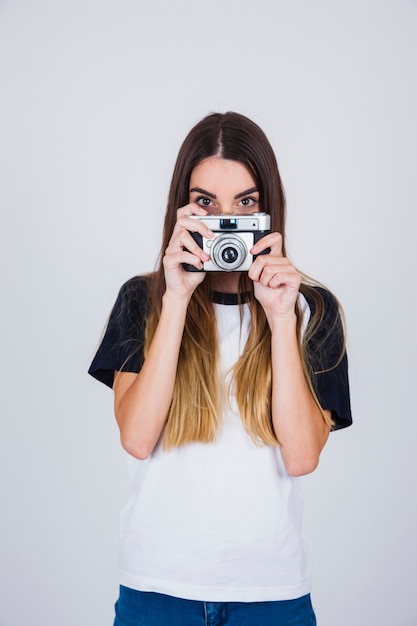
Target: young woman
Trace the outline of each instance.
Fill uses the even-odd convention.
[[[170,188],[159,267],[153,274],[133,277],[120,289],[103,340],[88,372],[114,389],[116,417],[123,446],[129,455],[132,495],[121,517],[120,595],[116,605],[115,626],[223,625],[234,626],[308,626],[316,623],[310,599],[311,562],[301,537],[302,499],[298,477],[315,470],[331,429],[343,428],[351,423],[346,352],[339,308],[335,296],[300,273],[285,254],[285,198],[274,153],[261,128],[238,113],[210,114],[191,130],[180,149]],[[205,216],[220,216],[229,226],[237,216],[250,216],[256,225],[260,212],[270,215],[271,231],[249,245],[247,271],[206,271],[213,243],[218,235],[209,228]]]

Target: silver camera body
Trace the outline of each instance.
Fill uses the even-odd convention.
[[[250,254],[249,250],[257,241],[270,232],[270,215],[262,212],[248,215],[213,215],[203,216],[189,215],[190,218],[203,222],[214,234],[214,239],[204,238],[200,233],[191,232],[192,237],[198,244],[211,258],[204,264],[201,270],[190,264],[184,264],[184,268],[188,271],[248,271],[253,262],[255,256]],[[260,254],[265,254],[270,252],[269,248]]]

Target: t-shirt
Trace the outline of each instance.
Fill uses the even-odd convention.
[[[192,443],[166,451],[159,442],[148,459],[141,461],[127,455],[132,495],[121,514],[120,583],[134,589],[157,592],[193,600],[216,601],[257,601],[294,599],[310,592],[311,566],[309,554],[301,536],[302,511],[303,507],[300,479],[288,475],[278,446],[256,445],[245,431],[232,393],[224,408],[222,425],[214,443]],[[111,314],[105,336],[88,372],[111,387],[114,370],[139,372],[143,361],[144,330],[149,309],[146,277],[134,277],[123,286]],[[244,303],[242,316],[235,295],[221,296],[214,294],[214,309],[218,328],[221,369],[225,376],[244,349],[250,323],[249,307]],[[349,425],[351,420],[346,356],[334,370],[317,375],[314,384],[323,408],[331,409],[337,429]],[[330,366],[340,353],[342,340],[335,324],[331,338],[326,330],[315,340],[325,344]],[[335,300],[326,290],[322,290],[328,321],[338,315]],[[300,293],[300,302],[306,328],[312,311],[312,304]]]
[[[113,387],[114,371],[140,372],[144,359],[143,352],[146,321],[150,308],[148,296],[149,280],[148,276],[135,276],[126,282],[122,287],[110,314],[105,333],[89,369],[91,375],[108,386]],[[333,367],[338,360],[343,348],[343,332],[337,302],[330,292],[321,287],[315,287],[324,301],[324,315],[321,325],[314,335],[314,344],[311,349],[311,358],[313,369],[318,372],[313,377],[313,384],[321,405],[325,409],[331,410],[334,423],[333,430],[344,428],[352,423],[348,375],[348,360],[346,351],[337,367]],[[230,306],[238,304],[237,294],[221,294],[214,292],[212,302]],[[309,319],[315,308],[315,303],[307,294],[299,295],[305,312],[304,326],[307,326]],[[317,353],[325,358],[318,360]],[[327,331],[332,327],[332,333]]]

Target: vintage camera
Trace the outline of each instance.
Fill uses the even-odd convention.
[[[189,217],[203,222],[215,235],[213,239],[206,239],[198,232],[191,232],[192,237],[205,252],[210,255],[210,259],[206,262],[201,270],[190,264],[183,264],[186,271],[248,271],[255,257],[248,252],[257,241],[270,232],[270,215],[262,212],[248,215],[215,215],[202,216],[190,215]],[[263,254],[270,252],[269,248],[261,253]]]

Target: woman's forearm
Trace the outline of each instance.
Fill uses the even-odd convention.
[[[281,452],[289,474],[294,475],[301,475],[309,473],[317,467],[321,450],[325,444],[329,433],[329,427],[324,420],[321,412],[312,396],[305,378],[298,347],[296,328],[296,313],[285,318],[275,318],[269,319],[272,334],[271,345],[272,371],[272,417],[274,429],[281,446]]]
[[[146,359],[139,374],[125,373],[117,373],[115,377],[115,414],[120,431],[122,446],[133,456],[140,459],[146,459],[154,448],[164,428],[172,398],[179,353],[188,303],[188,299],[182,299],[164,294],[160,319]]]

